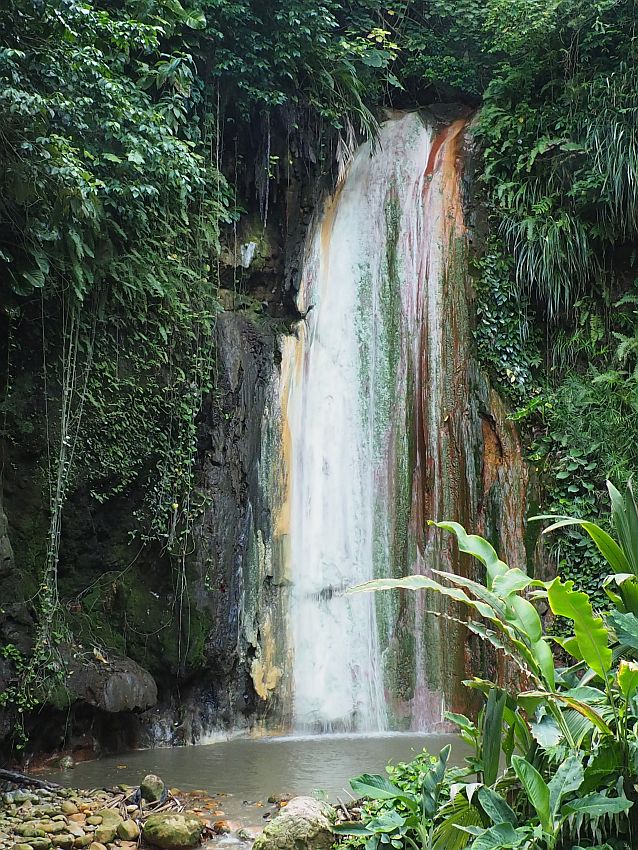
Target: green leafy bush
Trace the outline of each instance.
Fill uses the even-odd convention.
[[[638,536],[638,511],[630,486],[623,496],[610,484],[614,520],[619,543],[595,524],[561,517],[551,529],[581,523],[613,571],[605,585],[616,609],[606,619],[595,613],[588,595],[558,577],[548,582],[534,579],[518,568],[508,568],[488,542],[451,521],[435,525],[454,534],[460,549],[481,562],[484,580],[433,570],[431,576],[416,575],[371,581],[352,589],[357,592],[400,588],[435,591],[467,609],[467,628],[489,642],[526,684],[508,686],[476,677],[465,684],[483,694],[486,702],[478,726],[462,715],[449,715],[474,753],[467,761],[468,771],[450,786],[449,795],[438,795],[428,830],[419,831],[413,845],[422,848],[461,848],[470,843],[472,850],[563,848],[599,845],[608,840],[618,847],[629,848],[638,775],[638,630],[635,559]],[[403,841],[405,821],[395,806],[369,830],[376,845]],[[381,777],[364,777],[353,780],[353,788],[371,796],[404,801],[398,790]],[[540,600],[571,625],[569,637],[548,637],[534,603]],[[432,768],[439,790],[447,784],[440,772],[448,757],[444,753]],[[570,658],[568,666],[560,667],[552,651],[552,641]],[[432,783],[427,774],[422,786],[424,793]],[[377,836],[385,828],[385,841]]]

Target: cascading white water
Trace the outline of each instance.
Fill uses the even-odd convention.
[[[386,726],[382,663],[375,600],[368,595],[344,596],[344,589],[388,571],[393,539],[393,502],[398,474],[407,461],[408,366],[414,360],[417,315],[424,184],[433,134],[415,113],[384,123],[374,154],[367,143],[358,150],[341,187],[329,202],[309,240],[299,301],[301,311],[308,311],[295,337],[284,344],[282,374],[287,374],[285,410],[289,435],[289,549],[291,588],[290,618],[293,655],[293,723],[295,730],[383,730]]]
[[[428,519],[453,519],[482,534],[489,530],[502,538],[504,557],[522,563],[527,475],[515,429],[473,361],[467,243],[461,186],[463,139],[467,121],[463,116],[441,127],[415,113],[396,113],[383,124],[374,151],[368,143],[358,149],[339,188],[317,213],[307,239],[298,304],[304,319],[281,342],[281,365],[272,375],[263,433],[260,478],[272,525],[255,539],[254,571],[246,582],[245,635],[253,651],[251,671],[255,691],[262,701],[263,728],[300,732],[407,730],[436,730],[446,708],[466,710],[467,697],[460,680],[473,669],[473,648],[461,624],[430,616],[442,602],[425,594],[344,595],[344,589],[372,578],[441,569],[474,575],[449,538],[427,526]]]

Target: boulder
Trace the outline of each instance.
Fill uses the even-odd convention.
[[[159,776],[152,774],[147,774],[140,784],[140,788],[143,798],[148,802],[155,802],[161,800],[165,792],[165,785],[163,781]]]
[[[295,797],[285,807],[265,828],[262,834],[256,839],[253,850],[302,850],[330,850],[334,841],[332,826],[335,820],[335,812],[332,807],[311,797]]]
[[[143,828],[143,836],[146,842],[164,850],[182,850],[196,846],[200,840],[204,825],[202,821],[195,814],[186,812],[182,814],[167,812],[148,816]]]
[[[125,841],[136,841],[139,836],[139,828],[136,822],[132,820],[127,820],[120,823],[117,828],[117,834],[119,838]]]
[[[117,834],[117,825],[106,823],[108,824],[103,824],[97,827],[93,835],[95,842],[105,845],[113,842]]]
[[[71,701],[79,700],[109,713],[148,709],[157,702],[157,686],[151,674],[130,658],[112,656],[107,659],[100,654],[81,653],[69,648],[64,657],[67,664],[67,676],[65,684]]]

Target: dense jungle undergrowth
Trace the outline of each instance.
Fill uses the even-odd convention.
[[[122,652],[143,642],[142,663],[168,654],[175,677],[198,666],[203,638],[188,596],[193,525],[205,501],[196,480],[198,419],[203,398],[216,396],[215,323],[221,307],[220,288],[243,288],[238,262],[223,266],[222,257],[246,214],[268,218],[292,182],[332,181],[358,141],[374,134],[384,106],[407,107],[460,100],[480,109],[475,127],[479,148],[477,191],[486,216],[474,263],[478,316],[476,334],[479,356],[516,413],[540,477],[543,511],[603,517],[606,477],[620,485],[635,471],[638,449],[638,293],[636,266],[638,219],[638,81],[634,0],[440,0],[285,0],[17,0],[3,5],[0,23],[0,339],[3,367],[1,480],[18,476],[26,455],[33,461],[34,491],[46,492],[44,501],[18,505],[35,518],[16,545],[14,570],[0,575],[3,603],[27,600],[36,638],[27,648],[8,643],[1,649],[10,683],[1,699],[22,714],[47,699],[59,699],[63,664],[58,647],[76,641]],[[95,565],[89,581],[74,572],[72,540],[60,557],[64,519],[70,503],[113,511],[125,529],[111,563]],[[140,635],[133,607],[116,629],[103,601],[109,594],[133,596],[131,572],[138,558],[160,565],[171,603],[158,614],[157,633]],[[564,529],[553,544],[561,574],[587,590],[596,604],[607,604],[597,581],[603,567],[599,551],[574,529]],[[279,291],[280,315],[286,315],[286,294]]]

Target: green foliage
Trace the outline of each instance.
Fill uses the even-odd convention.
[[[64,671],[57,646],[72,639],[60,602],[58,572],[62,519],[69,493],[82,486],[99,502],[135,487],[149,494],[139,508],[139,536],[162,543],[175,557],[178,586],[182,584],[194,513],[193,476],[197,417],[203,393],[210,390],[216,291],[214,264],[220,224],[231,220],[230,193],[209,152],[216,127],[202,94],[195,61],[187,43],[206,22],[200,12],[174,3],[101,7],[73,0],[42,4],[26,1],[14,3],[0,22],[1,138],[0,264],[3,269],[2,303],[13,340],[8,352],[3,437],[19,443],[23,430],[11,394],[11,369],[28,369],[41,402],[35,404],[47,459],[43,477],[49,488],[49,530],[43,563],[38,564],[35,647],[30,657],[14,667],[17,676],[8,697],[18,708],[40,704]]]
[[[489,1],[482,19],[481,50],[494,58],[477,126],[483,157],[479,180],[488,210],[490,235],[483,257],[478,259],[477,308],[479,321],[476,333],[480,360],[518,410],[515,417],[524,424],[545,491],[541,500],[548,513],[564,513],[566,505],[574,502],[579,516],[596,521],[604,510],[604,480],[625,481],[637,467],[635,370],[636,366],[635,243],[638,236],[635,171],[638,146],[637,126],[635,8],[632,0],[586,4],[571,0],[529,3]],[[603,563],[591,543],[567,529],[551,544],[561,574],[585,588],[600,606],[606,604],[598,578]],[[540,330],[547,321],[543,369],[539,359]]]
[[[76,1],[38,5],[28,0],[12,4],[0,27],[0,51],[2,165],[0,258],[14,294],[27,295],[38,289],[48,298],[55,291],[70,290],[78,302],[107,285],[109,305],[135,303],[138,310],[160,298],[175,299],[191,273],[193,248],[211,251],[215,244],[219,218],[225,215],[226,196],[219,176],[209,168],[197,144],[201,136],[197,121],[186,126],[194,98],[192,60],[187,54],[168,56],[162,52],[161,38],[187,24],[169,12],[169,22],[150,12],[141,19]],[[150,80],[160,88],[157,101],[148,90]]]
[[[386,76],[384,72],[395,57],[397,46],[390,38],[389,29],[379,25],[379,13],[384,5],[366,0],[345,4],[337,1],[277,0],[206,0],[203,5],[209,22],[203,34],[210,57],[209,66],[213,79],[218,79],[224,102],[245,121],[255,115],[270,115],[271,110],[281,107],[288,111],[290,130],[301,130],[296,122],[319,118],[338,130],[346,131],[353,125],[365,135],[375,134],[376,121],[371,110]]]
[[[375,801],[383,801],[382,807],[365,807],[361,822],[344,822],[334,828],[335,834],[365,838],[365,850],[376,850],[382,846],[402,847],[404,842],[416,850],[431,850],[434,832],[434,820],[442,793],[451,746],[442,749],[438,757],[431,757],[425,752],[412,763],[387,769],[389,774],[399,780],[400,784],[394,784],[381,775],[364,774],[351,780],[351,786],[355,795]]]
[[[521,692],[517,685],[505,690],[490,681],[477,678],[465,683],[486,696],[485,708],[478,725],[461,715],[447,715],[459,727],[462,738],[474,749],[465,775],[455,774],[455,782],[434,813],[432,835],[437,848],[461,848],[471,841],[471,850],[570,848],[577,839],[596,846],[608,839],[624,848],[629,846],[629,817],[636,799],[638,706],[638,664],[621,656],[638,654],[638,620],[633,613],[626,613],[620,596],[621,609],[605,619],[595,615],[588,595],[573,588],[572,582],[533,580],[518,569],[505,566],[487,541],[466,531],[455,522],[437,524],[455,535],[461,550],[474,556],[486,569],[483,582],[434,570],[435,579],[422,576],[372,581],[354,588],[350,592],[375,591],[398,587],[435,590],[460,603],[469,611],[468,628],[490,643],[504,657],[525,671],[534,688]],[[625,549],[634,548],[637,512],[631,489],[623,497],[611,488],[621,534],[622,549],[608,535],[587,523],[586,527],[614,569],[626,569]],[[559,644],[574,659],[569,667],[559,667],[550,652],[547,658],[540,648],[549,644],[533,604],[540,599],[569,622],[574,634]],[[492,765],[496,754],[505,756],[495,771],[487,769],[486,752]],[[366,793],[368,783],[363,783],[355,789]]]
[[[478,129],[484,145],[485,166],[483,176],[498,229],[516,257],[516,275],[521,288],[541,298],[551,318],[565,308],[571,308],[579,295],[587,291],[603,292],[614,273],[615,245],[637,236],[635,183],[629,176],[636,160],[636,96],[633,29],[634,10],[632,1],[586,5],[569,0],[561,0],[552,4],[511,3],[507,14],[502,14],[499,2],[492,3],[487,25],[493,29],[494,45],[508,54],[486,91]]]
[[[492,375],[501,390],[518,408],[529,401],[536,393],[537,372],[541,362],[538,341],[531,326],[532,337],[530,338],[531,317],[526,299],[522,297],[514,279],[514,259],[500,252],[498,241],[493,238],[488,244],[484,253],[475,263],[478,276],[476,287],[477,297],[477,324],[475,336],[479,358],[482,364]]]

